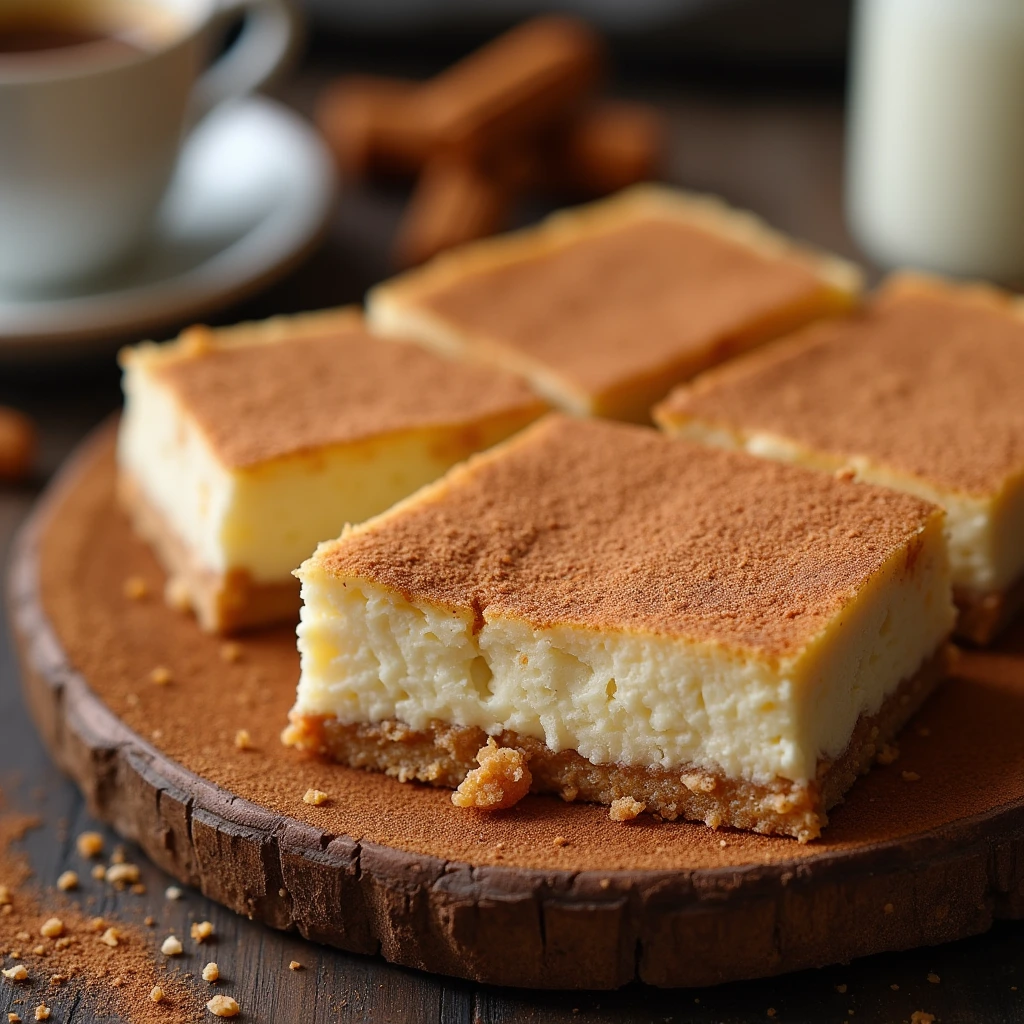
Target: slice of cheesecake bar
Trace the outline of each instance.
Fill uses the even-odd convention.
[[[304,601],[299,631],[302,673],[285,741],[353,765],[455,788],[473,771],[457,802],[501,807],[525,789],[609,804],[617,818],[648,812],[810,839],[818,835],[831,808],[941,678],[953,611],[941,509],[912,496],[730,452],[674,441],[646,428],[553,415],[318,550],[299,570]],[[489,740],[520,755],[499,760]]]
[[[955,596],[960,610],[959,635],[986,644],[1024,602],[1024,302],[985,286],[958,286],[918,276],[900,275],[889,282],[863,314],[812,328],[723,368],[674,393],[655,414],[666,431],[708,443],[743,448],[755,454],[827,470],[850,472],[859,478],[919,495],[946,508]]]
[[[651,405],[679,382],[716,363],[815,318],[852,306],[860,290],[860,272],[844,262],[800,248],[752,216],[708,197],[691,196],[654,186],[640,186],[607,200],[556,214],[535,228],[466,246],[372,290],[368,298],[368,316],[375,330],[414,337],[439,350],[495,365],[524,375],[550,402],[572,413],[647,421]]]
[[[541,414],[545,408],[519,379],[495,371],[446,360],[413,345],[379,339],[368,333],[358,312],[342,310],[272,320],[213,331],[194,327],[171,345],[146,344],[123,351],[125,403],[118,448],[120,494],[138,532],[152,543],[169,575],[168,594],[178,603],[192,606],[204,629],[223,632],[298,617],[299,595],[292,571],[323,539],[335,536],[347,522],[357,522],[383,511],[470,454],[502,440]]]

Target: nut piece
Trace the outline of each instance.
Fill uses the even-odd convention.
[[[7,407],[0,406],[0,480],[9,481],[18,481],[27,476],[30,471],[36,448],[36,435],[34,426],[26,416]]]
[[[40,934],[48,938],[57,938],[64,934],[64,924],[60,919],[53,917],[44,922],[40,929]]]
[[[170,935],[164,941],[161,946],[161,952],[167,956],[175,956],[180,955],[183,951],[183,946],[179,939],[174,935]]]
[[[293,971],[297,971],[302,969],[303,965],[298,961],[292,960],[289,965],[289,969]]]
[[[90,858],[99,856],[103,852],[104,846],[103,837],[97,832],[85,832],[78,836],[76,843],[78,852],[83,857]]]
[[[218,964],[214,962],[210,962],[203,968],[202,975],[203,980],[211,983],[218,982],[220,975]]]
[[[17,982],[25,981],[28,977],[28,973],[27,968],[23,965],[19,964],[11,968],[2,970],[3,976],[9,980]]]
[[[499,810],[513,806],[529,793],[532,780],[526,755],[517,748],[499,747],[493,737],[489,737],[486,745],[479,750],[476,757],[480,767],[469,772],[458,788],[451,795],[452,803],[458,807],[485,810]]]
[[[191,938],[200,944],[212,936],[214,932],[212,923],[207,921],[197,923],[193,923],[190,930]]]
[[[637,800],[631,796],[622,796],[613,800],[609,808],[609,816],[611,820],[619,822],[631,821],[645,810],[646,804]]]
[[[303,796],[303,802],[309,805],[320,806],[327,802],[330,798],[327,793],[314,788],[309,788]]]
[[[119,945],[120,935],[119,930],[113,927],[108,927],[100,937],[99,941],[113,949]]]
[[[62,873],[59,877],[56,884],[61,891],[70,891],[76,889],[79,884],[79,875],[75,872],[70,870]]]
[[[155,1003],[159,1003],[165,1000],[165,991],[158,985],[153,987],[149,995],[150,1000]]]
[[[234,1017],[240,1013],[240,1008],[235,999],[229,996],[217,995],[212,998],[207,1004],[207,1008],[212,1015],[225,1018]]]

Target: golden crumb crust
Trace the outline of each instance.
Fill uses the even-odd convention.
[[[819,760],[814,779],[798,782],[779,778],[754,782],[695,765],[670,769],[654,766],[592,763],[574,750],[551,751],[542,741],[508,732],[489,738],[479,729],[436,721],[419,731],[393,719],[372,723],[342,724],[335,719],[293,714],[287,743],[351,766],[383,772],[405,782],[416,781],[457,788],[451,800],[459,807],[495,810],[511,807],[529,792],[557,794],[564,800],[607,804],[612,821],[629,822],[645,812],[671,820],[680,818],[702,821],[715,828],[727,826],[795,837],[802,842],[818,837],[828,820],[827,811],[839,803],[852,784],[881,756],[882,764],[892,753],[887,745],[939,684],[948,670],[950,650],[944,646],[889,695],[875,714],[860,716],[845,752],[833,761]]]
[[[521,618],[539,629],[561,624],[674,636],[780,656],[801,649],[891,558],[904,555],[910,572],[927,528],[941,529],[942,511],[915,497],[749,456],[669,439],[647,428],[551,415],[506,444],[473,459],[395,508],[321,547],[300,572],[369,580],[411,598],[471,612],[477,621],[502,616]]]
[[[958,286],[917,276],[902,275],[892,280],[860,314],[810,327],[787,340],[746,357],[677,390],[657,409],[656,418],[666,426],[693,420],[737,431],[769,433],[836,457],[864,457],[950,491],[986,496],[998,493],[1010,479],[1024,473],[1024,303],[987,286]]]

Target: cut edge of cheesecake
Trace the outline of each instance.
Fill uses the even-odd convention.
[[[817,836],[836,802],[939,682],[944,672],[953,617],[941,509],[924,512],[919,529],[870,573],[824,626],[785,655],[712,640],[569,622],[535,625],[527,618],[462,604],[448,605],[339,568],[330,556],[350,538],[371,534],[411,511],[443,500],[447,489],[544,429],[544,422],[460,466],[383,514],[322,545],[299,571],[305,603],[299,628],[302,678],[283,742],[351,765],[443,786],[459,786],[488,736],[525,753],[533,776],[533,791],[606,804],[625,797],[666,818],[682,817],[807,840]],[[598,722],[593,701],[606,699],[632,709],[644,692],[681,689],[680,708],[689,706],[688,680],[700,679],[696,707],[711,716],[701,735],[671,752],[659,727],[625,738],[626,757],[593,753],[594,737],[572,720],[582,707],[594,727],[622,727],[610,714]],[[557,752],[542,739],[549,727],[523,729],[528,717],[521,706],[507,719],[485,703],[496,694],[504,707],[513,688],[529,706],[529,685],[518,673],[540,672],[552,702],[546,713],[559,719]],[[734,704],[751,729],[716,734],[719,709]],[[439,652],[433,661],[418,663],[413,648],[420,633]],[[396,654],[387,665],[372,647],[384,629]],[[847,678],[849,692],[838,702],[827,697],[829,682]],[[633,663],[662,666],[638,679],[618,674]],[[892,638],[916,637],[905,651]],[[579,668],[591,668],[591,680],[575,678]],[[619,684],[605,689],[605,671]],[[341,659],[347,648],[364,653]]]
[[[356,769],[378,771],[403,782],[418,782],[456,790],[478,765],[477,754],[492,740],[500,747],[521,751],[529,765],[531,793],[555,795],[567,802],[581,801],[611,806],[624,799],[632,811],[617,820],[626,820],[644,812],[672,822],[678,819],[701,822],[712,828],[728,827],[794,838],[803,844],[819,837],[828,822],[828,812],[838,805],[859,776],[866,774],[885,749],[944,679],[956,654],[953,646],[945,644],[889,696],[876,714],[860,716],[846,749],[835,759],[820,758],[814,780],[750,781],[690,763],[670,768],[613,763],[595,764],[572,749],[552,751],[543,741],[508,731],[490,735],[477,726],[461,727],[435,720],[419,731],[394,718],[374,723],[341,723],[337,718],[293,712],[282,739],[286,744]]]
[[[370,513],[375,514],[445,472],[454,463],[515,433],[547,411],[547,406],[520,381],[501,374],[519,396],[469,420],[462,412],[432,423],[399,426],[376,435],[342,441],[328,441],[315,449],[276,454],[252,465],[225,461],[180,394],[160,379],[164,369],[214,353],[324,339],[357,332],[371,345],[392,345],[368,332],[360,308],[352,306],[310,313],[281,316],[219,328],[193,326],[169,343],[146,342],[123,349],[118,356],[127,380],[135,380],[132,391],[142,388],[151,408],[158,399],[175,423],[175,442],[188,448],[197,475],[193,481],[205,494],[195,502],[208,507],[222,507],[238,489],[249,508],[240,535],[251,535],[258,520],[254,502],[274,487],[285,488],[312,468],[335,477],[349,466],[361,495],[384,493]],[[195,530],[183,529],[165,509],[176,503],[156,500],[138,472],[138,441],[129,443],[129,415],[122,416],[118,448],[118,499],[136,533],[152,546],[167,575],[165,596],[169,605],[184,611],[192,608],[203,630],[225,634],[298,619],[299,585],[290,572],[322,538],[335,534],[342,524],[339,518],[277,571],[266,573],[246,564],[246,559],[227,558],[223,566],[201,545],[189,540]],[[395,459],[425,459],[432,470],[425,480],[422,472],[408,488],[395,493]],[[244,543],[222,522],[217,535],[222,546],[230,533],[234,546],[253,548],[254,539]],[[391,482],[371,487],[371,477],[383,478]],[[377,462],[390,452],[388,463],[378,472]]]
[[[753,214],[730,206],[716,196],[688,193],[659,185],[641,184],[602,200],[554,213],[539,224],[465,245],[437,256],[423,266],[374,287],[366,296],[367,317],[370,328],[384,335],[411,338],[445,355],[494,365],[527,378],[544,399],[574,415],[597,415],[636,421],[649,421],[650,405],[671,386],[660,371],[594,395],[541,361],[511,347],[463,332],[417,300],[462,278],[558,251],[578,241],[602,235],[636,219],[654,216],[677,220],[734,243],[769,259],[794,259],[821,281],[821,292],[810,302],[780,310],[754,324],[732,340],[738,349],[749,348],[821,316],[839,313],[856,305],[863,287],[863,273],[857,266],[834,255],[794,241]],[[707,364],[696,358],[690,372],[697,373]]]
[[[829,322],[817,322],[733,361],[711,369],[677,388],[651,411],[653,420],[667,434],[710,446],[724,448],[826,472],[850,475],[859,480],[909,493],[939,505],[946,510],[951,552],[969,551],[973,524],[1002,519],[1024,524],[1024,470],[1006,477],[998,493],[981,495],[950,488],[868,456],[828,452],[765,429],[749,429],[722,419],[688,413],[685,400],[751,377],[816,347],[830,330]],[[959,613],[955,635],[978,645],[990,644],[1024,607],[1024,567],[1018,566],[1012,579],[991,590],[954,578],[954,600]],[[888,277],[872,299],[877,309],[906,296],[946,296],[961,304],[1007,315],[1024,322],[1024,299],[984,282],[954,283],[939,276],[916,271],[900,271]],[[1004,526],[997,534],[1013,532],[1012,526]]]

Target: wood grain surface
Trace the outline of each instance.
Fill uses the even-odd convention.
[[[915,1009],[929,1011],[941,1022],[1024,1022],[1024,927],[1006,921],[974,939],[755,982],[673,992],[634,984],[615,992],[560,992],[501,989],[388,965],[381,957],[339,952],[260,925],[224,909],[190,889],[182,902],[167,903],[162,893],[171,878],[129,846],[129,856],[141,861],[148,894],[135,897],[86,880],[80,898],[90,911],[133,922],[154,915],[157,935],[186,930],[189,920],[213,920],[218,937],[214,955],[247,1020],[263,1022],[393,1021],[491,1024],[527,1020],[547,1024],[578,1022],[667,1022],[827,1021],[875,1024],[908,1020]],[[812,96],[718,95],[658,87],[649,93],[661,99],[675,126],[671,178],[686,186],[715,190],[808,240],[856,256],[843,230],[840,205],[841,125],[837,100]],[[83,869],[72,845],[78,831],[96,826],[76,788],[55,769],[28,721],[7,630],[0,628],[0,783],[9,804],[38,813],[43,823],[24,843],[39,883],[50,886],[64,868]],[[217,322],[356,300],[367,286],[388,271],[386,256],[402,198],[401,191],[349,189],[342,199],[328,243],[301,271],[244,308],[223,311]],[[42,453],[37,478],[24,487],[0,489],[0,558],[46,480],[85,431],[117,406],[117,374],[112,362],[15,376],[0,369],[0,401],[15,404],[36,416],[42,430]],[[294,85],[289,96],[303,108],[334,65],[310,66]],[[53,1021],[93,1024],[100,1019],[86,1000],[65,1003],[55,997]],[[0,986],[0,1011],[26,1010],[10,986]],[[193,957],[171,968],[180,974],[202,965]],[[291,958],[307,965],[301,973],[286,970]]]

